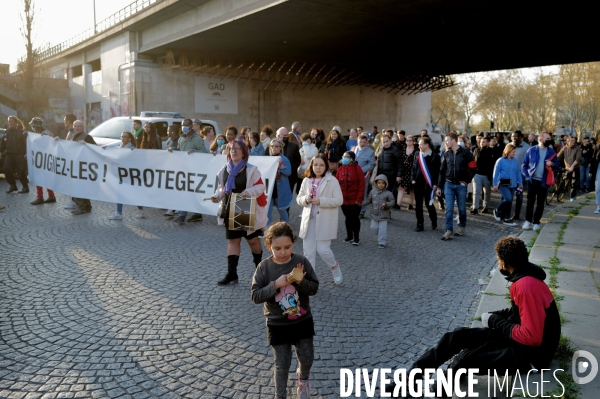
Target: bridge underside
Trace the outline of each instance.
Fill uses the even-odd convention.
[[[179,56],[186,56],[188,64],[226,67],[230,64],[243,70],[253,62],[266,69],[276,61],[273,67],[284,73],[301,75],[314,65],[313,73],[325,64],[322,74],[335,67],[328,78],[337,74],[335,82],[380,85],[391,88],[407,88],[403,81],[421,81],[420,89],[445,87],[444,76],[451,74],[590,61],[596,60],[586,43],[585,34],[592,34],[592,13],[586,13],[582,2],[572,2],[559,8],[547,3],[507,1],[443,0],[400,1],[396,0],[293,0],[274,5],[210,29],[151,48],[142,43],[142,52],[161,58],[173,55],[176,59],[168,66],[179,65]],[[578,28],[568,28],[575,21]],[[568,49],[561,46],[568,41]]]

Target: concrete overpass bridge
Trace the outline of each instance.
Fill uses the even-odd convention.
[[[570,41],[568,51],[561,45],[568,34],[559,27],[570,18],[588,19],[573,5],[558,12],[547,4],[527,3],[512,1],[432,0],[423,1],[371,0],[138,0],[81,35],[42,52],[41,58],[53,77],[68,77],[73,92],[70,107],[87,117],[100,113],[100,119],[121,114],[135,114],[144,109],[174,110],[215,119],[224,124],[252,124],[255,130],[263,123],[286,124],[298,118],[308,125],[392,125],[413,129],[425,127],[429,121],[429,92],[453,85],[448,74],[562,63],[587,61],[591,56],[581,41]]]

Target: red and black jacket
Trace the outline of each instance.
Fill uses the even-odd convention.
[[[544,281],[546,274],[543,269],[529,262],[527,266],[517,269],[506,279],[512,283],[510,288],[511,308],[499,311],[492,312],[488,325],[516,343],[515,348],[523,351],[522,355],[537,368],[548,368],[558,346],[561,332],[560,318],[556,304],[552,294]]]
[[[364,199],[365,183],[365,179],[363,171],[357,163],[351,163],[353,164],[340,166],[335,176],[339,182],[343,197],[343,205],[351,205],[362,204]]]

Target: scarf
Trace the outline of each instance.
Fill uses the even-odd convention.
[[[235,166],[231,160],[227,164],[226,169],[228,173],[228,178],[224,188],[224,193],[231,194],[236,187],[235,180],[237,176],[242,170],[246,166],[247,160],[242,160]]]

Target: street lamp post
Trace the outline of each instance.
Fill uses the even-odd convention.
[[[95,0],[91,0],[93,1],[93,9],[94,25],[94,34],[98,33],[97,32],[96,23],[96,13]]]

